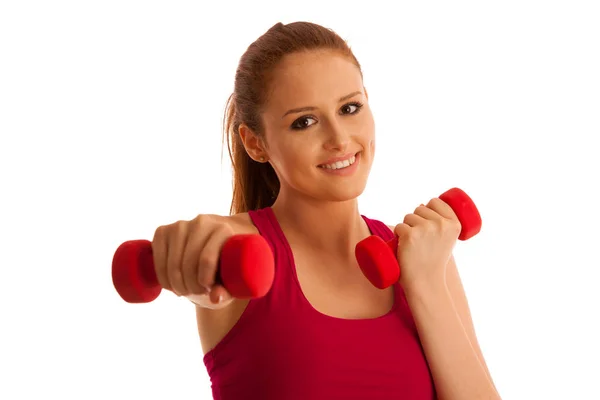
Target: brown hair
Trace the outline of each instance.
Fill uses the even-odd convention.
[[[250,45],[240,59],[235,76],[234,89],[226,104],[224,120],[224,136],[227,140],[228,150],[233,169],[233,196],[229,214],[236,214],[271,206],[279,193],[279,180],[272,166],[267,162],[262,163],[254,161],[247,153],[240,138],[238,130],[242,123],[264,140],[264,129],[261,116],[262,108],[267,100],[272,71],[284,56],[297,52],[315,50],[333,50],[347,57],[361,70],[360,65],[345,40],[332,30],[310,22],[296,22],[285,25],[277,23]]]

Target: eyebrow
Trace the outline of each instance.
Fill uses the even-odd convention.
[[[307,107],[303,107],[291,109],[286,112],[282,117],[283,118],[290,114],[303,112],[307,111],[311,111],[316,109],[316,107],[312,106],[305,106]],[[338,102],[342,102],[355,96],[359,94],[362,94],[362,91],[356,91],[342,97],[338,100]]]

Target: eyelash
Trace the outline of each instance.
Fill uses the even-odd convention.
[[[317,119],[312,116],[303,116],[295,120],[292,124],[291,129],[294,130],[302,130],[310,128],[310,126],[305,127],[297,125],[302,121],[304,121],[309,118],[315,119]],[[361,110],[363,106],[363,103],[359,102],[352,102],[346,104],[341,108],[343,109],[349,106],[355,106],[356,110],[352,113],[344,114],[347,115],[354,115],[358,114]]]

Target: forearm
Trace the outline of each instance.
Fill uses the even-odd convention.
[[[439,284],[430,284],[412,287],[405,290],[408,302],[418,330],[420,338],[434,380],[439,399],[454,400],[501,399],[491,382],[472,345],[455,308],[450,293],[445,284],[440,282]]]

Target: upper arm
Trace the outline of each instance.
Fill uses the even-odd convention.
[[[202,349],[204,354],[213,349],[228,333],[233,328],[240,318],[248,304],[249,300],[234,299],[230,304],[223,308],[217,309],[212,309],[196,305],[196,317],[197,327]]]

